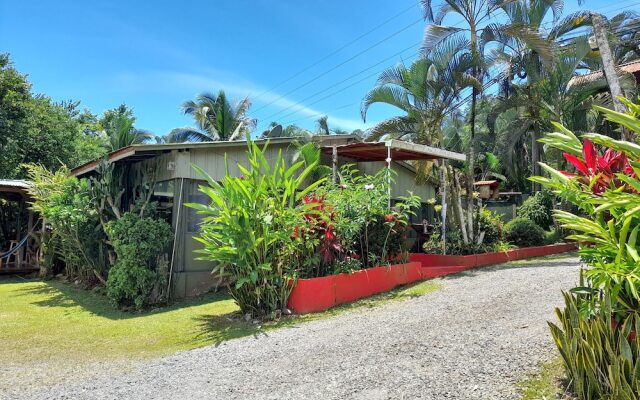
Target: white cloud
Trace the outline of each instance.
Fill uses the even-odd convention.
[[[166,84],[177,86],[183,89],[189,88],[199,93],[203,91],[221,88],[231,95],[238,98],[249,97],[258,107],[262,104],[269,104],[275,108],[287,109],[272,118],[276,120],[284,118],[282,122],[303,117],[315,119],[322,115],[328,115],[330,125],[348,130],[365,129],[372,125],[366,124],[359,119],[342,118],[334,116],[329,112],[309,107],[274,92],[268,91],[264,88],[240,77],[221,71],[212,71],[211,75],[218,78],[211,78],[205,75],[179,72],[163,72],[156,74],[156,79],[151,76],[151,80],[159,80]],[[271,121],[259,121],[266,124]],[[288,115],[294,112],[296,114]]]

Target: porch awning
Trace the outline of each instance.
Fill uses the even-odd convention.
[[[394,161],[423,160],[432,160],[447,159],[461,161],[466,161],[466,155],[434,147],[397,140],[390,140],[379,142],[362,142],[333,146],[322,146],[321,148],[324,154],[332,154],[335,148],[338,156],[350,158],[360,161],[370,162],[377,161],[386,161],[389,156]]]

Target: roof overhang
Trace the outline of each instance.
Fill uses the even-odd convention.
[[[101,161],[106,158],[110,164],[119,161],[132,163],[155,157],[161,154],[173,151],[188,151],[194,149],[223,148],[230,148],[247,147],[247,141],[237,141],[227,141],[205,142],[167,144],[138,144],[125,147],[110,153],[104,158],[94,160],[74,168],[69,172],[73,176],[81,176],[93,172]],[[263,145],[268,142],[271,144],[290,144],[301,138],[274,138],[272,139],[259,139],[253,141],[259,145]]]
[[[444,159],[460,161],[466,161],[466,155],[434,147],[397,140],[389,140],[381,142],[363,142],[332,146],[322,146],[322,151],[326,154],[332,154],[335,147],[337,155],[365,162],[386,161],[390,154],[392,161],[425,160],[437,160]]]

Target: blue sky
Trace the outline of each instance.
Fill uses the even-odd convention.
[[[191,125],[190,117],[180,114],[180,104],[202,92],[224,89],[234,100],[249,96],[253,103],[250,115],[259,120],[258,129],[272,121],[313,128],[315,119],[324,114],[328,115],[330,126],[349,130],[366,127],[395,113],[390,107],[373,105],[366,124],[361,121],[359,109],[362,96],[374,85],[377,72],[402,60],[410,62],[415,56],[425,23],[420,20],[421,11],[416,0],[358,0],[340,1],[248,0],[191,2],[165,1],[24,1],[0,0],[0,52],[9,52],[17,68],[28,75],[36,92],[44,93],[56,100],[80,100],[82,105],[98,114],[123,102],[134,108],[138,127],[163,135],[175,127]],[[580,8],[596,10],[610,16],[625,9],[638,9],[639,1],[623,0],[615,3],[602,0],[588,0]],[[565,15],[578,9],[576,0],[566,0]],[[304,69],[324,59],[311,68]]]

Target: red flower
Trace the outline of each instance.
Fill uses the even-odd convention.
[[[630,176],[635,177],[635,173],[629,163],[627,156],[623,153],[614,151],[613,149],[607,149],[602,156],[599,155],[593,143],[586,138],[583,143],[583,160],[571,154],[565,153],[563,155],[566,160],[576,168],[576,170],[583,175],[578,178],[584,185],[592,185],[592,190],[594,194],[600,194],[607,190],[613,184],[616,189],[626,185],[616,177],[616,173],[623,173]],[[578,175],[565,171],[561,172],[568,177],[576,177]],[[630,187],[626,189],[633,191]]]
[[[386,214],[385,217],[384,216],[386,222],[393,222],[395,220],[395,216],[392,214]]]

